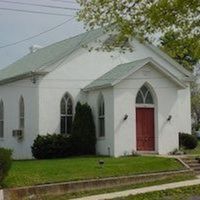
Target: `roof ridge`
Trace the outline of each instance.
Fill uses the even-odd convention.
[[[145,57],[147,58],[144,58],[129,62],[125,63],[122,63],[117,65],[113,68],[111,69],[107,72],[100,76],[95,80],[93,81],[84,88],[84,90],[89,90],[87,89],[99,87],[99,85],[104,85],[102,86],[108,85],[106,86],[110,85],[111,86],[113,82],[114,82],[124,76],[133,68],[139,65],[138,64],[138,63],[142,63],[143,65],[149,62],[151,62],[154,60],[150,57]],[[107,77],[106,79],[106,76],[114,76],[113,78],[111,77]],[[122,69],[123,67],[123,71],[120,71]],[[118,74],[117,70],[118,71],[119,70],[119,74]],[[116,78],[115,76],[120,76]],[[113,75],[112,73],[113,71]],[[134,65],[136,66],[133,66]]]
[[[144,60],[150,61],[148,60],[152,61],[154,59],[151,57],[145,57],[147,58],[137,59],[137,60],[124,63],[119,64],[115,67],[122,65],[130,64],[135,62],[142,61],[146,61]]]
[[[170,72],[168,70],[164,69],[161,70],[161,68],[163,68],[160,64],[151,57],[148,57],[140,59],[133,61],[119,64],[111,69],[107,72],[93,81],[85,87],[82,89],[85,91],[94,90],[100,88],[110,87],[115,85],[125,78],[139,69],[149,63],[151,63],[159,68],[162,72],[167,74],[172,80],[176,82],[179,86],[184,87],[185,87],[183,83],[176,77]]]
[[[192,76],[192,73],[188,70],[185,68],[174,59],[171,57],[157,46],[153,45],[155,44],[149,43],[145,43],[145,46],[149,48],[155,53],[161,57],[161,58],[165,60],[169,63],[177,68],[177,70],[178,70],[184,74],[190,76]]]

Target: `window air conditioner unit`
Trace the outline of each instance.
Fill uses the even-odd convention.
[[[13,137],[22,138],[23,136],[23,130],[17,129],[15,130],[13,130]]]

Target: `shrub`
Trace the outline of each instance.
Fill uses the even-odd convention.
[[[84,155],[95,154],[96,137],[95,130],[94,119],[93,121],[92,111],[89,105],[87,104],[81,104],[79,101],[76,106],[76,111],[72,127],[72,138],[73,152],[77,155]]]
[[[67,136],[68,135],[56,134],[51,134],[53,135],[48,134],[43,136],[39,135],[37,137],[34,141],[34,142],[31,148],[32,150],[32,154],[35,158],[40,159],[44,159],[61,158],[66,157],[72,155],[71,141],[71,137]]]
[[[197,147],[198,143],[198,142],[197,138],[193,135],[192,135],[185,133],[179,133],[179,146],[181,146],[187,149],[193,149]]]
[[[12,160],[12,151],[10,149],[0,148],[0,183],[2,183],[3,179],[6,177],[11,166]]]

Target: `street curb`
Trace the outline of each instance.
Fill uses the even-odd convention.
[[[191,186],[200,185],[200,179],[196,179],[194,180],[184,181],[172,183],[165,184],[152,186],[135,189],[122,191],[118,192],[116,192],[104,194],[95,195],[84,197],[73,199],[74,200],[103,200],[108,199],[106,200],[117,198],[131,196],[129,195],[133,196],[135,195],[142,194],[152,192],[160,191],[164,190],[173,189],[185,187]]]

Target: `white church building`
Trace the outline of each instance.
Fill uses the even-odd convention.
[[[32,49],[32,52],[0,71],[0,147],[4,147],[13,149],[13,155],[15,159],[27,159],[32,158],[31,149],[34,140],[38,134],[42,135],[47,133],[70,134],[76,104],[79,100],[83,103],[87,102],[92,108],[96,129],[97,142],[96,147],[96,153],[102,155],[118,156],[131,154],[133,152],[146,152],[162,154],[166,154],[178,148],[178,133],[181,132],[191,133],[190,98],[190,82],[193,75],[157,48],[151,45],[142,43],[136,40],[129,41],[134,50],[123,53],[117,49],[110,52],[99,50],[88,51],[89,47],[97,47],[99,40],[106,41],[109,36],[100,29],[84,33],[40,49]]]

